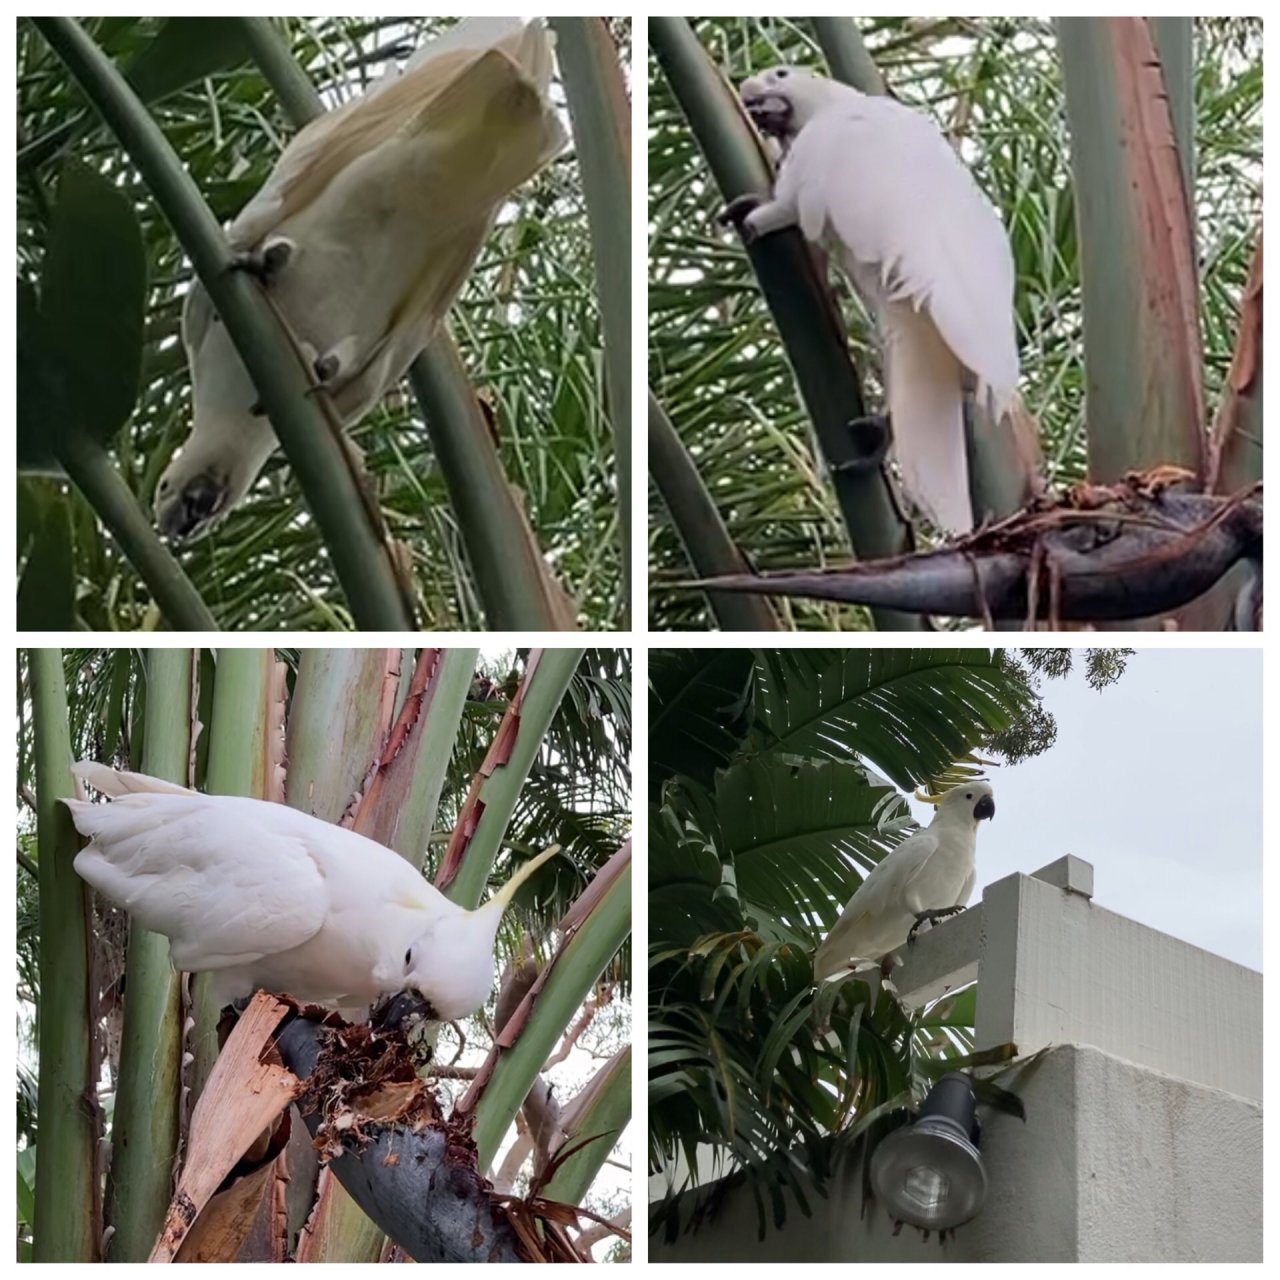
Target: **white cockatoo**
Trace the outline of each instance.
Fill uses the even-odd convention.
[[[422,47],[402,74],[385,76],[366,93],[308,124],[285,149],[268,180],[229,227],[228,241],[260,278],[345,425],[365,415],[427,345],[466,278],[505,200],[563,149],[567,138],[547,95],[553,68],[551,38],[542,23],[512,18],[468,18]],[[168,536],[185,539],[205,532],[242,499],[278,443],[246,370],[202,286],[197,281],[186,298],[181,328],[193,383],[192,433],[159,480],[155,503],[158,527]]]
[[[742,82],[740,100],[761,130],[782,140],[785,150],[772,200],[755,206],[739,223],[747,240],[793,225],[835,257],[876,320],[883,344],[885,389],[894,450],[906,494],[943,534],[964,534],[974,528],[964,422],[964,393],[971,390],[994,421],[1014,413],[1020,464],[1034,469],[1036,448],[1016,395],[1019,367],[1014,308],[1014,265],[1007,236],[997,213],[931,118],[889,98],[864,94],[844,84],[792,67],[777,67]],[[730,206],[740,216],[750,196]]]
[[[346,1010],[366,1008],[388,993],[417,990],[444,1021],[465,1017],[483,1005],[493,987],[495,941],[500,920],[518,887],[557,850],[555,846],[525,863],[495,895],[473,912],[450,901],[397,853],[365,837],[282,804],[241,797],[207,795],[155,778],[83,761],[73,766],[75,775],[112,799],[107,804],[65,799],[77,830],[91,840],[73,860],[76,872],[106,898],[126,910],[139,925],[168,937],[175,969],[216,974],[215,994],[222,1005],[259,988]]]
[[[815,979],[819,982],[844,971],[877,964],[905,943],[922,920],[939,918],[964,909],[974,886],[976,832],[980,820],[994,818],[995,810],[992,788],[985,782],[972,782],[951,788],[939,798],[931,825],[909,836],[869,872],[816,952],[814,964]]]

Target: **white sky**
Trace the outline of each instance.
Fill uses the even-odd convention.
[[[1160,649],[1136,651],[1119,683],[1097,693],[1085,683],[1081,654],[1070,677],[1042,683],[1044,705],[1058,720],[1058,740],[1047,752],[1021,764],[990,771],[997,804],[996,819],[980,827],[977,846],[977,885],[971,902],[979,901],[983,887],[1014,872],[1030,873],[1069,853],[1094,866],[1095,903],[1255,970],[1262,969],[1262,820],[1261,653],[1253,650]],[[916,818],[929,821],[928,807],[912,801]]]

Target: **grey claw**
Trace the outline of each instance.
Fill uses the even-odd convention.
[[[890,423],[887,415],[868,415],[851,421],[847,424],[852,451],[849,456],[831,464],[831,471],[859,473],[873,470],[879,467],[886,456],[891,438]]]
[[[280,274],[291,258],[294,248],[293,242],[286,239],[279,239],[268,244],[262,250],[245,252],[236,255],[232,262],[232,269],[244,271],[254,276],[264,285],[268,285]]]
[[[765,197],[757,193],[749,192],[732,199],[717,218],[720,225],[735,226],[746,245],[752,243],[756,237],[754,231],[746,220],[750,214],[764,202]]]
[[[268,279],[280,273],[290,260],[294,247],[292,241],[281,239],[268,244],[264,249],[262,255],[262,262],[264,274]]]

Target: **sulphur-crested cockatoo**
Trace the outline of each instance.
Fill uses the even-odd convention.
[[[815,954],[814,975],[819,982],[843,971],[876,964],[904,944],[921,922],[959,912],[967,903],[975,881],[975,849],[978,821],[995,817],[992,788],[984,782],[973,782],[949,789],[939,798],[931,825],[909,836],[870,871]]]
[[[745,80],[739,98],[761,130],[782,139],[785,150],[772,200],[762,204],[746,196],[729,207],[747,240],[793,225],[834,255],[877,322],[883,343],[886,397],[894,449],[906,494],[942,533],[962,534],[973,528],[964,420],[964,392],[970,389],[995,422],[1008,412],[1027,417],[1016,401],[1019,366],[1014,313],[1014,266],[1008,240],[997,213],[931,119],[889,98],[865,95],[846,85],[797,68],[781,66]],[[1021,462],[1034,469],[1035,442],[1025,443],[1026,421],[1014,420]]]
[[[454,904],[393,851],[365,837],[284,805],[248,798],[206,795],[148,776],[83,761],[73,766],[75,775],[112,799],[108,804],[66,799],[75,827],[91,841],[74,858],[76,873],[145,928],[169,936],[174,967],[189,972],[214,972],[216,996],[222,1004],[260,988],[343,1009],[360,1009],[402,988],[419,992],[443,1021],[474,1013],[488,998],[494,981],[494,948],[499,921],[519,885],[557,850],[553,847],[523,865],[502,889],[474,912]]]
[[[539,21],[526,25],[518,18],[467,18],[420,50],[403,74],[386,76],[364,95],[308,124],[286,148],[266,183],[227,230],[230,244],[254,268],[345,425],[365,415],[428,343],[468,275],[504,201],[561,150],[567,138],[546,95],[553,67],[550,36]],[[194,414],[191,434],[159,481],[155,503],[158,526],[169,537],[188,538],[205,532],[243,498],[277,444],[247,372],[203,288],[196,282],[186,298],[181,329],[192,377]]]

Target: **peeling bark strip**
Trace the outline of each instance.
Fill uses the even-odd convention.
[[[399,649],[386,649],[386,663],[380,688],[379,706],[376,724],[385,744],[393,727],[396,699],[398,695],[403,655]],[[357,827],[358,820],[368,811],[364,801],[378,773],[384,752],[371,755],[368,767],[355,792],[351,797],[339,821],[339,825],[351,829],[360,829],[362,834],[369,833]]]
[[[411,737],[420,732],[436,690],[435,678],[442,656],[442,649],[426,648],[419,653],[404,702],[397,717],[386,732],[381,751],[371,763],[360,788],[342,819],[341,824],[391,847],[395,845],[393,825],[400,805],[384,803],[387,793],[396,782],[408,786],[408,779],[399,779],[397,765],[405,762],[412,763],[410,756],[402,754]],[[399,678],[398,669],[395,673],[391,700],[383,723],[389,722]]]
[[[427,696],[428,687],[438,668],[441,652],[439,648],[426,648],[421,651],[410,681],[410,685],[405,701],[389,735],[379,762],[380,771],[388,769],[399,753],[412,728],[420,719]]]
[[[224,1262],[236,1259],[249,1239],[266,1200],[269,1216],[274,1214],[274,1203],[271,1191],[277,1181],[277,1168],[280,1159],[279,1155],[242,1173],[235,1172],[199,1213],[173,1261],[180,1263],[193,1262]],[[270,1216],[267,1223],[272,1232],[272,1253],[275,1260],[283,1260],[275,1243],[278,1236]]]
[[[218,1058],[193,1113],[186,1161],[173,1199],[148,1261],[173,1262],[197,1217],[264,1130],[269,1129],[303,1089],[299,1079],[277,1062],[261,1061],[269,1053],[272,1037],[288,1011],[287,1004],[259,991],[240,1018]]]
[[[269,1221],[272,1261],[281,1263],[287,1260],[289,1240],[287,1194],[289,1179],[287,1152],[282,1151],[272,1164],[273,1176],[270,1192]]]
[[[1174,611],[1210,589],[1241,559],[1255,568],[1256,592],[1260,600],[1263,539],[1263,508],[1258,484],[1228,498],[1147,486],[1150,476],[1135,474],[1117,486],[1080,486],[1056,506],[1036,506],[959,542],[931,552],[822,570],[724,577],[687,584],[704,588],[804,597],[985,620],[1024,620],[1029,629],[1041,618],[1054,627],[1061,622],[1101,622],[1143,618]],[[1251,598],[1241,602],[1241,618],[1255,607]]]
[[[1172,123],[1163,70],[1148,17],[1116,17],[1103,19],[1109,31],[1123,143],[1122,152],[1136,206],[1136,251],[1142,255],[1142,283],[1156,331],[1170,343],[1172,362],[1168,371],[1185,385],[1178,401],[1191,407],[1192,419],[1184,435],[1196,443],[1193,470],[1202,482],[1205,469],[1202,431],[1205,421],[1197,268],[1191,214]],[[1170,459],[1150,458],[1152,464]]]
[[[479,824],[485,806],[479,795],[484,783],[498,767],[509,761],[518,734],[521,703],[536,672],[542,651],[535,649],[530,651],[523,678],[510,700],[497,732],[473,781],[458,816],[457,822],[433,882],[443,892],[458,873],[466,848]]]
[[[1260,392],[1263,350],[1263,235],[1261,229],[1241,301],[1239,326],[1224,394],[1212,435],[1208,487],[1211,492],[1221,492],[1243,482],[1242,471],[1249,470],[1255,477],[1261,475],[1261,436],[1248,437],[1248,418],[1251,398]],[[1243,460],[1255,450],[1257,455],[1251,467]],[[1261,430],[1260,405],[1256,414],[1257,431]]]

